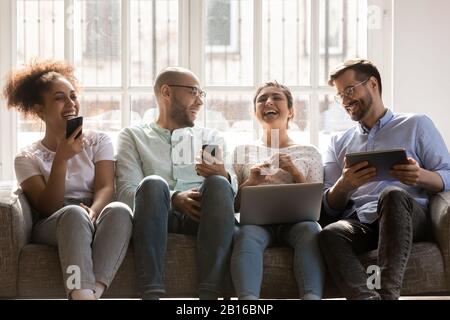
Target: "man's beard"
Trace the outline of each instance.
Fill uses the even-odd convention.
[[[172,107],[170,115],[171,119],[177,123],[177,124],[180,128],[185,127],[194,127],[194,123],[191,119],[190,120],[188,107],[183,105],[176,97],[172,97]]]
[[[359,111],[356,113],[348,114],[350,115],[352,120],[354,121],[358,121],[358,122],[364,119],[368,113],[372,106],[373,102],[373,100],[369,92],[365,96],[360,99],[356,100],[354,100],[349,104],[357,103],[359,104],[358,109],[359,107]]]

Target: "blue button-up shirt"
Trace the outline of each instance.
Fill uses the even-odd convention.
[[[361,222],[366,223],[371,223],[378,219],[377,204],[380,193],[388,186],[397,186],[405,190],[425,209],[428,205],[428,194],[423,188],[406,185],[398,181],[379,181],[367,183],[357,189],[352,193],[347,206],[344,211],[337,211],[331,208],[327,201],[327,191],[334,185],[343,172],[345,153],[404,148],[408,156],[415,159],[421,168],[438,173],[442,179],[445,191],[450,190],[450,155],[442,137],[433,123],[427,116],[415,114],[398,114],[388,110],[384,116],[370,129],[364,127],[361,123],[343,133],[339,136],[334,136],[324,157],[324,179],[325,191],[323,203],[326,213],[332,216],[346,218],[356,212]]]

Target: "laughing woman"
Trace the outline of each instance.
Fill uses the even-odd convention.
[[[308,183],[323,182],[323,169],[320,154],[316,148],[310,145],[298,145],[288,136],[288,123],[294,115],[292,94],[288,88],[275,82],[269,82],[257,89],[254,99],[254,110],[255,116],[263,128],[264,132],[264,140],[253,145],[241,145],[236,148],[234,156],[235,163],[234,168],[239,181],[239,190],[235,202],[235,208],[238,213],[240,206],[240,191],[242,187],[269,184]],[[310,221],[292,224],[270,225],[263,226],[251,225],[240,226],[235,238],[231,266],[232,278],[239,299],[259,299],[263,271],[263,253],[268,246],[276,244],[284,244],[294,248],[294,263],[293,268],[301,299],[321,299],[324,282],[325,270],[318,244],[318,235],[321,229],[319,223]]]
[[[114,194],[114,169],[113,146],[107,135],[95,132],[81,132],[81,125],[67,139],[65,135],[67,120],[78,116],[80,106],[77,97],[77,84],[73,74],[73,68],[63,62],[45,61],[33,63],[11,73],[7,81],[4,91],[8,106],[16,108],[19,112],[39,117],[45,124],[45,134],[43,138],[23,149],[15,158],[15,168],[17,179],[34,211],[33,242],[57,247],[60,259],[66,292],[70,299],[99,299],[111,282],[125,255],[132,230],[131,209],[120,202],[111,202]],[[79,281],[71,282],[73,270],[79,271]]]

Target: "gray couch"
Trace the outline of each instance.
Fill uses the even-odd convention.
[[[0,298],[65,298],[60,265],[56,248],[30,242],[32,223],[30,207],[20,190],[12,191],[11,187],[1,187],[0,192]],[[450,292],[450,192],[435,195],[431,201],[431,214],[433,231],[436,242],[415,243],[406,271],[402,295],[428,295],[432,294],[443,295]],[[196,282],[195,241],[193,237],[171,234],[169,238],[165,279],[168,297],[196,297]],[[297,298],[298,294],[292,270],[292,249],[277,247],[266,250],[264,257],[264,275],[261,298]],[[125,259],[105,297],[116,298],[129,298],[138,297],[134,268],[133,251],[130,246]],[[339,293],[328,277],[324,297],[338,297]],[[360,257],[364,265],[376,264],[376,250],[365,254]]]

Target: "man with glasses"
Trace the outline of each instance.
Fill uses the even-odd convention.
[[[430,238],[430,220],[427,206],[429,194],[450,190],[450,156],[443,139],[431,120],[426,115],[402,114],[395,113],[384,106],[381,96],[382,92],[381,77],[375,65],[366,60],[351,60],[343,63],[330,75],[329,84],[337,89],[336,101],[342,105],[353,120],[360,123],[338,136],[334,136],[324,158],[325,191],[323,201],[325,217],[334,219],[334,223],[329,224],[320,232],[319,243],[333,279],[347,299],[399,299],[405,269],[411,250],[413,242]],[[366,162],[348,166],[345,159],[345,153],[392,149],[405,148],[408,158],[408,164],[394,166],[389,173],[396,179],[393,181],[373,181],[377,171]],[[379,288],[368,285],[368,274],[358,258],[359,254],[378,248],[378,262],[381,284]]]
[[[234,198],[237,187],[235,176],[230,174],[224,164],[225,146],[224,141],[216,131],[194,126],[194,122],[201,108],[206,93],[200,88],[198,78],[188,69],[171,67],[164,70],[157,76],[154,86],[154,91],[160,114],[155,122],[123,129],[118,138],[116,182],[119,199],[134,208],[133,240],[138,283],[141,288],[143,299],[159,299],[165,292],[163,280],[168,233],[182,233],[197,236],[197,255],[200,299],[217,299],[225,285],[230,284],[229,267],[232,241],[234,230]],[[214,146],[215,152],[202,151],[204,145]]]

